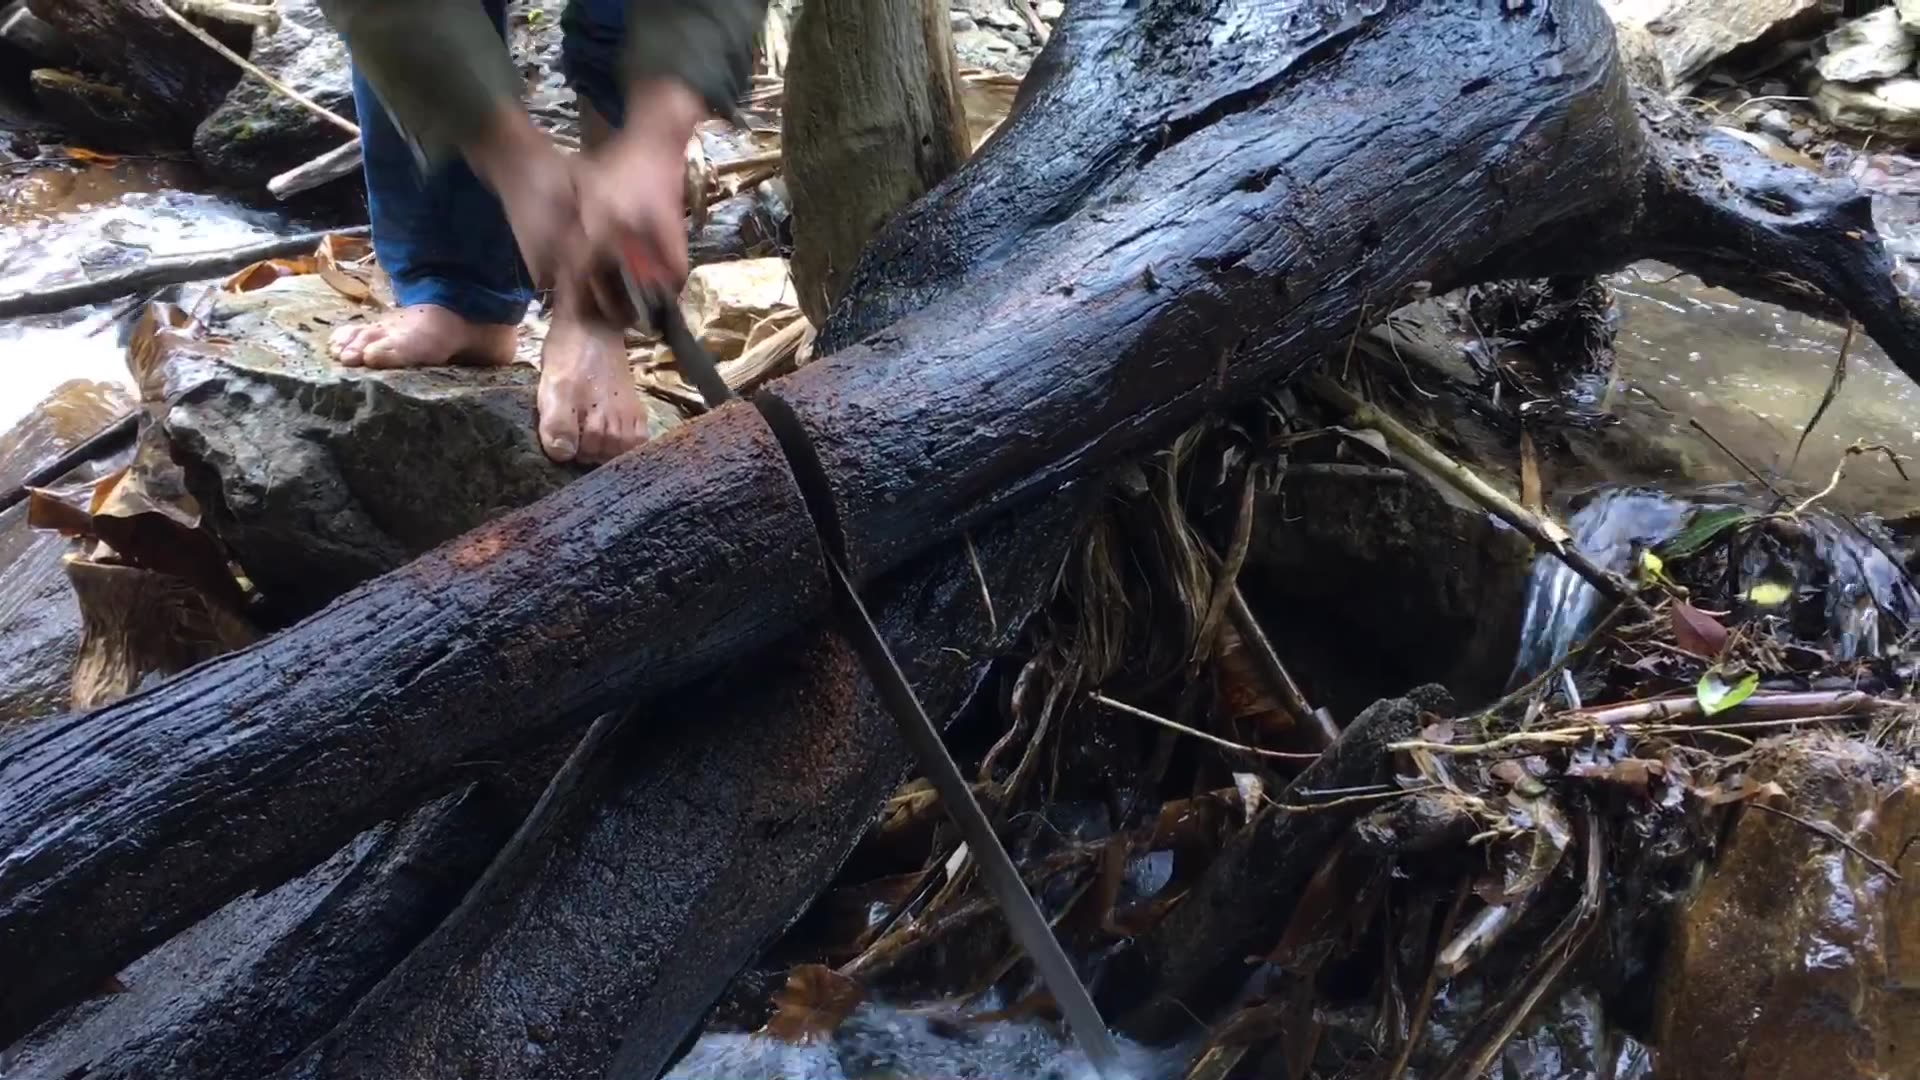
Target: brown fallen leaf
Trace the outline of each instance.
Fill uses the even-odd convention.
[[[807,964],[795,967],[790,973],[786,985],[772,998],[777,1009],[764,1028],[764,1033],[790,1043],[803,1044],[830,1035],[863,999],[864,991],[856,981],[823,965]]]
[[[329,266],[322,265],[318,271],[320,277],[338,293],[357,303],[365,303],[372,300],[373,296],[371,285],[350,272]]]
[[[348,265],[360,263],[372,255],[372,244],[370,238],[362,236],[345,236],[338,234],[328,234],[320,243],[314,256],[321,268],[340,269]]]
[[[1718,620],[1684,601],[1676,601],[1672,608],[1672,627],[1677,645],[1688,652],[1710,659],[1718,658],[1726,646],[1730,632]]]
[[[65,150],[65,156],[72,161],[87,164],[109,167],[117,165],[121,160],[119,155],[99,152],[76,146],[67,146]]]
[[[315,256],[302,256],[295,258],[269,259],[254,263],[230,276],[221,286],[224,291],[238,293],[257,290],[283,278],[315,273],[319,268],[319,262]]]

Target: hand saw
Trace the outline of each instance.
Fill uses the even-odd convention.
[[[843,542],[827,488],[824,468],[801,426],[777,399],[762,397],[755,400],[788,459],[821,539],[836,628],[853,648],[880,699],[923,769],[980,868],[1016,939],[1033,962],[1091,1064],[1106,1080],[1119,1080],[1123,1075],[1113,1037],[989,820],[861,600],[843,564]],[[739,397],[725,384],[710,353],[691,335],[675,301],[640,287],[630,265],[622,265],[622,281],[632,310],[661,333],[680,369],[712,409]]]

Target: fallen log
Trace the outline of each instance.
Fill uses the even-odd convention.
[[[1276,10],[1261,0],[1078,0],[1052,39],[1024,108],[974,160],[897,220],[863,260],[822,345],[859,341],[762,391],[763,407],[811,436],[854,573],[869,580],[957,533],[1170,440],[1205,412],[1295,374],[1416,283],[1445,287],[1479,279],[1556,232],[1577,239],[1636,198],[1647,157],[1604,16],[1590,0],[1452,0]],[[731,405],[691,424],[544,500],[365,587],[277,638],[103,710],[0,743],[0,965],[16,976],[0,986],[0,1040],[98,986],[106,974],[234,895],[301,870],[386,812],[432,795],[465,756],[587,720],[594,704],[667,691],[820,614],[815,542],[783,461],[751,408]],[[1842,302],[1874,302],[1867,286]]]
[[[906,769],[908,753],[848,646],[830,631],[809,629],[733,666],[691,692],[659,700],[636,716],[560,812],[549,843],[533,846],[427,942],[285,1078],[457,1075],[468,1078],[601,1077],[618,1046],[614,1076],[654,1077],[731,978],[796,918],[853,847]],[[876,618],[934,718],[950,717],[965,707],[993,659],[1013,644],[1060,569],[1086,501],[1070,493],[986,529],[976,543],[981,573],[957,542],[893,574],[870,593]],[[994,597],[997,619],[981,603],[983,583]]]
[[[9,1042],[56,1008],[94,993],[112,973],[245,890],[271,887],[314,864],[377,821],[447,790],[468,764],[582,721],[633,692],[677,686],[798,626],[826,603],[811,526],[778,451],[750,406],[725,407],[567,488],[567,506],[541,504],[497,521],[349,594],[325,612],[253,648],[227,655],[94,713],[39,724],[0,744],[0,804],[13,811],[0,844],[0,953],[9,976],[0,987],[0,1042]],[[89,896],[82,918],[59,911],[68,888]],[[423,705],[438,721],[417,725]]]
[[[502,777],[443,797],[403,821],[375,826],[310,873],[261,896],[241,898],[140,960],[119,976],[122,991],[84,1003],[14,1046],[4,1071],[9,1080],[52,1080],[83,1075],[93,1080],[143,1080],[154,1077],[232,1078],[269,1075],[335,1026],[368,991],[451,912],[538,793],[550,752]]]

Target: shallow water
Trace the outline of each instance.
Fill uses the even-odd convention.
[[[281,214],[251,209],[214,195],[196,194],[165,187],[186,177],[180,169],[163,163],[127,162],[112,166],[40,167],[7,175],[0,189],[0,294],[58,285],[140,265],[149,258],[222,249],[294,230]],[[63,382],[80,379],[132,386],[112,324],[125,301],[40,317],[0,321],[0,431],[13,426]]]
[[[1690,276],[1674,278],[1672,269],[1648,263],[1613,276],[1622,321],[1617,346],[1619,384],[1612,397],[1612,411],[1630,431],[1678,450],[1687,462],[1687,482],[1752,481],[1749,475],[1688,422],[1694,419],[1768,479],[1786,478],[1814,491],[1824,487],[1848,445],[1857,440],[1886,444],[1901,455],[1920,453],[1920,390],[1865,334],[1857,334],[1848,350],[1848,373],[1837,396],[1791,469],[1795,443],[1827,389],[1845,332],[1843,327],[1705,286]],[[1920,503],[1920,491],[1876,454],[1852,458],[1831,504],[1842,508],[1890,513]]]

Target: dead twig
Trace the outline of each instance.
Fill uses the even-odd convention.
[[[1804,427],[1796,444],[1788,469],[1790,474],[1796,466],[1806,441],[1835,399],[1843,384],[1847,373],[1847,359],[1850,346],[1858,326],[1853,319],[1849,319],[1832,374],[1823,395],[1812,416]]]
[[[1325,376],[1316,374],[1305,382],[1309,390],[1347,414],[1353,425],[1374,429],[1403,454],[1528,537],[1537,546],[1560,559],[1609,599],[1645,608],[1634,587],[1619,575],[1603,569],[1567,541],[1567,534],[1562,527],[1527,510],[1462,465],[1448,457],[1398,421]]]
[[[132,269],[85,281],[0,295],[0,320],[57,312],[110,300],[130,294],[230,273],[262,260],[312,252],[327,235],[366,236],[369,229],[362,227],[276,238],[228,249],[156,258]]]
[[[998,626],[991,592],[970,532],[963,532],[964,545],[976,580],[980,588],[984,608],[989,624],[989,636],[997,636]]]
[[[1746,804],[1752,807],[1799,824],[1820,836],[1833,842],[1842,847],[1894,882],[1902,881],[1901,874],[1885,861],[1865,851],[1829,823],[1816,821],[1802,817],[1789,811],[1755,800]]]
[[[1291,752],[1277,751],[1240,744],[1157,715],[1108,697],[1097,692],[1088,694],[1089,699],[1110,709],[1213,744],[1227,750],[1274,759],[1302,761],[1312,761],[1321,756],[1316,752]]]
[[[171,20],[213,50],[278,93],[356,138],[361,134],[358,126],[321,105],[267,73],[230,48],[175,9],[168,0],[160,0],[155,6]]]
[[[1430,965],[1421,993],[1409,1022],[1407,1033],[1384,1080],[1401,1080],[1424,1034],[1425,1027],[1439,986],[1440,976],[1437,960]],[[1468,878],[1462,880],[1447,913],[1443,919],[1439,940],[1444,943],[1452,939],[1468,898],[1472,895],[1472,880]]]

